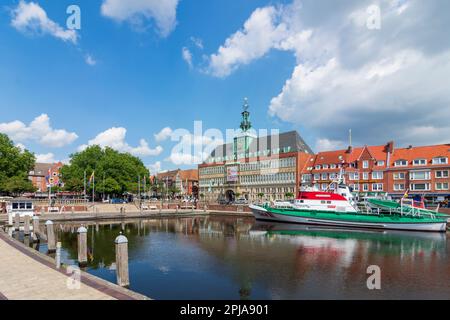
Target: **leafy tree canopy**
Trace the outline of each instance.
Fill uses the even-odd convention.
[[[86,181],[88,181],[91,175],[95,170],[95,192],[116,195],[137,190],[138,180],[139,175],[142,180],[144,176],[149,176],[149,171],[140,159],[128,153],[121,153],[111,148],[107,147],[103,149],[99,146],[95,145],[87,148],[83,151],[70,155],[70,163],[62,167],[60,171],[65,185],[66,190],[79,192],[84,190],[84,174],[86,171]],[[93,182],[89,187],[87,184],[87,191],[92,192]]]
[[[34,168],[35,162],[35,155],[27,150],[22,150],[14,145],[13,141],[5,134],[0,134],[0,193],[4,193],[16,195],[25,192],[33,192],[35,189],[32,184],[28,179],[28,173]]]

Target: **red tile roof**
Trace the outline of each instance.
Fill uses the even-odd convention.
[[[427,159],[427,164],[431,164],[433,158],[439,157],[441,156],[445,157],[450,158],[450,144],[441,144],[443,145],[423,146],[407,148],[399,148],[395,149],[393,154],[391,158],[391,165],[393,166],[396,161],[401,160],[408,160],[408,166],[412,166],[412,162],[416,159]]]

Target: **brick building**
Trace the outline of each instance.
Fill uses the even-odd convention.
[[[180,195],[198,197],[198,170],[196,169],[184,170],[178,169],[174,170],[160,173],[157,174],[156,179],[164,184],[168,188],[175,187],[180,190]]]
[[[28,177],[29,179],[37,189],[37,193],[43,193],[48,192],[49,186],[51,183],[52,187],[63,186],[63,182],[60,178],[60,172],[59,174],[60,168],[64,165],[60,162],[56,163],[36,163],[34,169],[30,171]]]
[[[367,146],[334,151],[320,152],[310,158],[305,166],[301,171],[301,185],[313,185],[323,190],[329,187],[332,189],[336,186],[331,182],[340,174],[342,168],[348,185],[361,196],[370,195],[388,194],[394,198],[400,198],[408,191],[409,196],[420,196],[424,195],[427,200],[440,201],[450,196],[449,184],[450,180],[449,174],[450,170],[449,158],[450,154],[450,144],[417,147],[395,148],[392,141],[385,145],[379,146]]]
[[[311,156],[313,152],[296,131],[258,137],[251,132],[251,125],[249,119],[248,105],[246,101],[242,114],[241,131],[234,137],[233,142],[218,146],[203,163],[198,166],[200,194],[208,201],[232,201],[241,196],[250,201],[257,201],[262,193],[262,198],[267,200],[284,199],[286,192],[296,195],[299,190],[299,173]]]

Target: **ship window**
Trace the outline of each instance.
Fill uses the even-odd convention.
[[[327,204],[331,204],[331,201],[327,201]]]
[[[327,201],[323,200],[322,199],[321,204],[325,204],[326,202]]]

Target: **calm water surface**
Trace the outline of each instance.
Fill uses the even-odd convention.
[[[256,222],[252,219],[221,217],[202,217],[197,218],[163,219],[116,222],[84,223],[88,228],[89,260],[87,272],[112,282],[116,282],[114,240],[121,230],[129,240],[129,262],[131,289],[155,299],[385,299],[450,299],[450,234],[362,231],[309,227],[297,225]],[[63,246],[63,263],[76,264],[76,230],[82,223],[55,224],[58,236]],[[368,290],[366,283],[368,276],[366,272],[369,265],[378,265],[381,269],[381,290]],[[46,251],[45,246],[41,246],[40,251]]]

